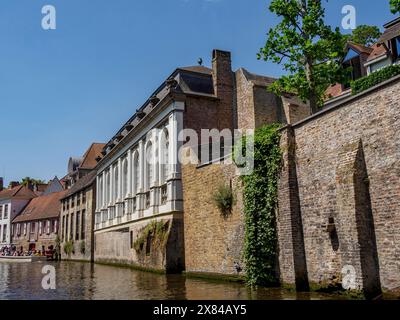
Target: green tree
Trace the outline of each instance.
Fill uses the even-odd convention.
[[[297,95],[304,101],[309,101],[312,112],[317,112],[319,107],[323,105],[326,89],[331,85],[345,80],[346,73],[339,61],[344,55],[343,44],[345,40],[338,27],[334,31],[324,22],[325,10],[321,4],[321,0],[272,0],[269,9],[281,18],[281,22],[269,31],[265,46],[260,51],[258,58],[280,64],[289,74],[279,79],[268,89],[277,94],[292,93]]]
[[[400,0],[390,0],[390,5],[391,11],[394,15],[395,14],[400,12]]]
[[[366,46],[370,46],[377,42],[382,33],[380,31],[378,27],[376,26],[363,25],[359,25],[356,29],[353,30],[352,34],[346,36],[347,40],[359,44]]]
[[[30,177],[26,177],[22,179],[21,184],[21,185],[26,186],[38,184],[42,184],[46,183],[42,180],[38,179],[34,179]]]

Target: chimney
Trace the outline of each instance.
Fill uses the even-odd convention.
[[[220,104],[218,110],[218,122],[220,130],[227,128],[233,130],[234,97],[234,75],[232,71],[231,60],[231,54],[230,52],[214,49],[212,55],[212,69],[214,92],[216,96],[220,99]]]
[[[3,177],[0,177],[0,190],[1,192],[4,188],[4,181]]]

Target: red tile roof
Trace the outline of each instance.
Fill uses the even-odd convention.
[[[39,220],[59,217],[61,207],[60,200],[64,195],[66,191],[61,191],[42,196],[32,199],[25,209],[23,210],[21,214],[16,217],[13,221],[13,223]]]
[[[369,54],[367,55],[371,54],[371,53],[373,49],[371,47],[367,47],[353,42],[348,42],[348,44],[347,45],[355,50],[360,53]]]
[[[5,189],[0,192],[0,199],[23,199],[28,200],[36,197],[36,194],[31,190],[25,186],[20,185],[10,189]]]
[[[367,61],[371,61],[389,53],[385,46],[384,45],[374,44],[372,47],[372,51],[367,60]]]
[[[93,143],[85,153],[81,164],[78,168],[85,169],[93,169],[97,164],[96,158],[100,156],[101,157],[102,156],[101,152],[103,149],[105,145],[104,143]]]

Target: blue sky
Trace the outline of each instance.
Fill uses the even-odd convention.
[[[82,155],[91,143],[107,141],[174,69],[178,66],[195,65],[199,57],[203,58],[205,65],[210,65],[210,55],[213,47],[231,51],[234,68],[244,67],[253,72],[274,76],[280,76],[280,67],[256,60],[256,54],[263,43],[267,30],[278,21],[268,11],[269,1],[263,0],[70,0],[0,0],[0,116],[1,129],[0,140],[0,176],[6,177],[6,182],[28,176],[47,180],[55,176],[62,177],[66,172],[68,157]],[[342,17],[341,10],[344,5],[351,4],[357,8],[357,23],[381,25],[395,17],[389,13],[389,0],[369,1],[367,6],[365,0],[330,0],[327,5],[327,23],[336,26],[340,25]],[[57,11],[57,29],[46,31],[41,28],[42,8],[46,4],[54,5]]]

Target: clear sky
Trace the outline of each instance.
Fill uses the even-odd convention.
[[[231,51],[234,68],[244,67],[253,72],[278,77],[281,73],[280,67],[257,60],[255,55],[263,45],[266,31],[278,21],[268,12],[269,1],[263,0],[26,0],[0,0],[0,175],[5,176],[7,182],[27,176],[44,179],[65,175],[69,156],[81,156],[92,142],[106,142],[177,66],[196,65],[198,58],[202,57],[205,65],[209,66],[211,51],[215,48]],[[330,0],[326,3],[328,24],[340,26],[342,17],[341,8],[349,3],[357,8],[357,24],[374,24],[379,26],[395,17],[389,11],[388,0]],[[57,29],[45,31],[41,28],[42,7],[48,4],[55,6],[57,14]]]

